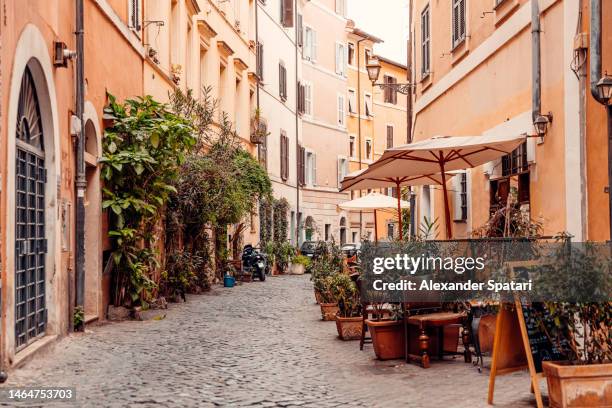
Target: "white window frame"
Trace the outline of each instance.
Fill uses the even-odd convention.
[[[431,8],[429,3],[427,3],[420,13],[420,22],[421,36],[420,40],[421,60],[421,78],[426,78],[430,74],[431,68]],[[427,12],[427,22],[428,34],[426,38],[424,36],[423,31],[423,15]],[[425,52],[425,42],[427,45],[427,65],[425,65],[425,58],[424,60]]]
[[[305,184],[308,186],[313,187],[317,185],[316,180],[317,172],[316,157],[316,153],[311,149],[305,148]]]
[[[359,57],[357,54],[357,48],[355,42],[351,41],[347,41],[347,65],[354,68],[357,67],[355,63]],[[349,49],[352,44],[353,48],[353,63],[351,64],[349,60]]]
[[[346,9],[347,7],[346,0],[335,0],[335,13],[343,17],[346,17]]]
[[[337,125],[342,128],[346,128],[346,104],[345,95],[342,93],[338,93],[337,96]]]
[[[470,186],[469,179],[469,172],[465,171],[457,172],[456,176],[451,179],[453,194],[453,220],[456,222],[466,222],[469,217]],[[465,177],[465,183],[466,191],[465,189],[466,211],[465,218],[463,217],[462,208],[462,184],[464,175]]]
[[[369,52],[369,56],[372,57],[373,53],[372,49],[370,48],[364,48],[364,67],[367,66],[368,62],[368,54]]]
[[[358,113],[358,109],[357,92],[355,88],[348,88],[347,91],[348,99],[347,97],[348,107],[348,114],[351,115],[357,115]],[[351,93],[353,97],[353,111],[350,109],[351,105]]]
[[[373,98],[372,93],[368,92],[364,92],[364,111],[363,111],[366,118],[370,118],[374,117],[373,108]],[[368,100],[369,98],[369,102],[368,104]]]
[[[451,50],[453,50],[463,43],[464,43],[467,38],[467,29],[468,23],[467,16],[468,18],[467,4],[467,0],[462,0],[464,5],[464,28],[463,26],[464,31],[462,36],[455,38],[455,32],[454,11],[455,3],[461,0],[451,0]]]
[[[316,63],[317,59],[317,33],[315,29],[310,25],[304,24],[303,54],[304,59],[313,62],[311,63]]]
[[[347,157],[340,154],[337,158],[337,173],[338,171],[337,178],[338,186],[340,189],[342,179],[348,174],[349,166],[349,161]]]
[[[304,115],[312,118],[314,115],[314,105],[313,101],[314,97],[314,88],[312,82],[308,81],[303,81],[302,83],[304,87]]]
[[[129,29],[135,33],[140,38],[141,34],[141,30],[143,29],[142,13],[143,9],[143,4],[142,0],[128,0],[127,4],[128,10],[128,25]],[[132,6],[135,1],[138,7],[139,13],[138,19],[139,27],[137,27],[132,24],[133,18]]]
[[[335,71],[337,75],[344,77],[347,75],[347,70],[348,48],[346,43],[337,41],[335,44]]]

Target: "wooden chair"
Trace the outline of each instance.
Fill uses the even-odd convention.
[[[385,309],[377,308],[373,305],[369,303],[362,301],[362,328],[360,342],[360,350],[363,350],[365,343],[371,343],[372,341],[371,337],[366,337],[367,327],[366,320],[371,319],[378,319],[383,318],[389,315],[390,311]],[[355,272],[350,275],[352,280],[356,283],[359,293],[361,299],[363,299],[361,291],[361,282],[359,278],[359,273]]]
[[[430,368],[430,346],[435,345],[434,349],[437,351],[437,357],[441,360],[444,355],[464,355],[465,362],[471,362],[471,352],[469,348],[470,340],[470,334],[467,325],[467,312],[453,312],[443,311],[441,303],[404,303],[404,321],[406,344],[406,362],[415,361],[420,363],[423,368]],[[445,333],[455,333],[456,338],[446,339],[446,343],[454,344],[454,350],[445,350]],[[464,353],[457,352],[459,330],[462,330],[461,334],[464,347]],[[416,347],[418,354],[414,353]]]

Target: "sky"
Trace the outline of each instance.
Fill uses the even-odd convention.
[[[375,53],[402,63],[406,64],[406,41],[408,37],[408,0],[347,0],[347,13],[349,18],[355,21],[357,27],[384,40],[384,43],[375,45]]]

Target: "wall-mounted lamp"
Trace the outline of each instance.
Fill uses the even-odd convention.
[[[551,111],[547,114],[543,115],[538,115],[535,120],[533,124],[538,137],[544,137],[547,132],[549,124],[553,122],[553,116]]]
[[[598,94],[604,104],[608,105],[612,97],[612,77],[606,74],[597,82],[596,86]]]

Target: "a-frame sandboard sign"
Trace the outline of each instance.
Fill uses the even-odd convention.
[[[528,368],[530,374],[532,391],[534,392],[538,408],[543,408],[542,398],[539,386],[539,381],[542,377],[542,374],[537,372],[532,353],[526,324],[523,312],[523,307],[519,299],[516,297],[514,303],[505,303],[501,304],[497,319],[493,348],[488,394],[488,403],[493,405],[494,390],[496,377],[499,376]]]

